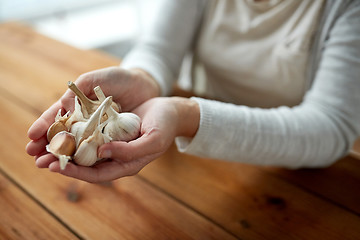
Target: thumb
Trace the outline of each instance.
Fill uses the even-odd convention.
[[[48,129],[54,121],[56,115],[59,109],[62,109],[61,103],[58,101],[55,103],[47,110],[32,124],[27,133],[29,138],[33,140],[37,140],[44,136],[46,133]]]
[[[160,137],[159,129],[153,127],[149,132],[144,134],[137,139],[129,142],[117,141],[107,143],[101,146],[98,151],[100,158],[109,158],[116,159],[124,161],[131,161],[145,156],[152,155],[159,155],[167,150],[166,145],[170,146],[171,143],[168,143]]]

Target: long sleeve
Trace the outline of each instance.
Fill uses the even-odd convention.
[[[282,107],[270,109],[251,108],[247,107],[198,98],[193,99],[199,103],[201,113],[200,126],[195,137],[191,139],[180,137],[176,139],[179,150],[191,154],[205,157],[265,165],[282,166],[291,168],[306,167],[320,167],[329,165],[347,153],[356,138],[360,133],[360,1],[353,1],[334,24],[325,43],[320,62],[312,85],[301,104],[295,107]]]
[[[138,43],[134,48],[124,59],[121,65],[124,68],[140,68],[145,70],[157,80],[161,88],[161,92],[164,97],[171,92],[173,84],[177,76],[184,56],[191,45],[196,31],[199,26],[205,4],[204,0],[191,0],[173,1],[163,0],[157,9],[156,18],[152,26],[143,33]]]

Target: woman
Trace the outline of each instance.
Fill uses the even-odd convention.
[[[36,157],[37,166],[90,182],[111,180],[136,173],[168,149],[174,139],[180,151],[204,157],[266,165],[281,166],[292,168],[328,166],[348,152],[353,142],[360,133],[360,45],[360,1],[313,0],[266,0],[212,1],[164,1],[152,28],[146,32],[139,43],[124,60],[120,67],[113,67],[84,74],[77,79],[76,84],[88,95],[97,84],[101,86],[106,95],[112,95],[124,110],[134,112],[142,118],[141,137],[131,142],[114,142],[105,144],[98,149],[99,157],[112,159],[92,167],[83,167],[70,164],[62,172],[56,159],[45,151],[46,140],[45,134],[59,108],[71,109],[74,95],[68,91],[33,124],[28,134],[31,141],[27,147],[27,152]],[[218,100],[207,100],[199,98],[164,97],[171,93],[172,83],[177,77],[184,56],[189,50],[193,53],[192,76],[194,83],[205,79],[205,95]]]

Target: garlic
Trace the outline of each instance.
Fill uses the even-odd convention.
[[[92,113],[94,113],[101,103],[103,101],[97,100],[92,100],[85,96],[85,95],[73,82],[69,81],[68,84],[68,88],[74,92],[74,93],[79,99],[81,103],[81,106],[82,112],[85,118],[89,118],[90,117]],[[115,111],[119,111],[119,109],[115,102],[114,104],[113,102],[112,107],[113,107]]]
[[[82,141],[86,139],[90,136],[92,135],[96,128],[100,123],[101,118],[106,110],[109,109],[112,102],[112,97],[110,96],[105,99],[97,109],[86,122],[77,122],[72,125],[70,130],[72,134],[74,134],[76,141],[76,146],[79,146]]]
[[[115,112],[112,108],[108,108],[106,112],[110,120],[104,129],[104,133],[110,137],[111,137],[112,141],[130,141],[135,139],[139,136],[140,130],[141,120],[136,114],[130,113],[119,113]],[[99,86],[94,88],[94,91],[99,100],[101,101],[106,98],[104,94]]]
[[[97,97],[101,103],[103,101],[107,98],[106,97],[105,95],[100,87],[101,86],[97,86],[94,88],[94,92]],[[121,106],[116,104],[116,103],[113,102],[112,105],[113,109],[117,112],[120,113],[121,111]],[[114,104],[117,107],[115,108],[114,109]]]
[[[66,131],[61,131],[54,136],[46,147],[46,150],[51,153],[59,159],[61,169],[64,170],[66,165],[69,160],[71,160],[71,156],[75,153],[76,149],[76,145],[75,136],[72,134]]]
[[[78,164],[84,166],[91,166],[97,162],[99,160],[97,152],[99,146],[103,144],[111,141],[111,138],[110,138],[106,135],[102,133],[102,130],[107,123],[108,122],[104,122],[96,127],[96,128],[92,135],[80,143],[76,152],[74,156],[74,161]]]
[[[47,151],[51,153],[59,159],[61,169],[65,169],[68,161],[72,160],[79,165],[86,166],[91,166],[99,160],[97,152],[99,146],[110,141],[130,141],[138,137],[140,132],[141,119],[136,115],[132,113],[118,113],[119,109],[118,105],[112,101],[112,96],[106,97],[99,86],[94,88],[95,94],[99,100],[93,101],[88,98],[78,89],[74,83],[68,81],[68,86],[75,94],[75,105],[73,113],[68,112],[63,116],[61,116],[61,108],[58,112],[55,118],[55,122],[48,128],[47,136],[49,143],[46,147]]]
[[[100,87],[101,86],[98,86],[94,88],[94,90],[95,94],[100,102],[103,102],[106,98],[105,94],[103,92]],[[101,121],[101,122],[105,122],[108,118],[107,114],[106,113],[102,116]],[[116,112],[121,112],[121,107],[117,105],[113,102],[112,105],[113,106],[114,104],[118,107],[119,111]]]
[[[104,134],[108,135],[114,141],[130,141],[135,139],[139,136],[140,132],[141,120],[136,114],[125,112],[127,113],[119,113],[115,112],[112,108],[108,108],[106,112],[109,118],[108,124],[104,127]]]
[[[94,88],[94,92],[97,97],[99,100],[100,101],[104,101],[106,97],[101,88],[99,87],[101,86],[97,86]]]
[[[67,129],[71,129],[71,126],[75,123],[81,121],[86,121],[86,120],[83,115],[81,108],[81,105],[79,103],[78,98],[76,95],[74,101],[75,103],[74,112],[71,114],[65,123],[65,127],[66,125]]]
[[[68,120],[69,116],[68,117],[69,113],[68,111],[64,116],[61,116],[61,109],[59,109],[56,116],[55,117],[55,122],[48,128],[47,135],[47,139],[49,143],[53,137],[58,133],[62,131],[68,131],[68,127],[66,125],[66,121]]]

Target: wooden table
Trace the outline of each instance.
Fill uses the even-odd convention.
[[[91,184],[62,176],[36,167],[33,158],[25,153],[24,148],[28,140],[26,134],[28,128],[39,115],[61,96],[66,89],[67,81],[76,79],[81,73],[108,66],[117,65],[119,61],[100,52],[79,50],[43,36],[18,23],[0,24],[0,132],[0,239],[273,239],[360,239],[360,161],[350,156],[325,169],[306,169],[294,171],[275,168],[267,168],[200,158],[179,154],[174,146],[160,158],[148,165],[136,176],[123,178],[107,184]]]

